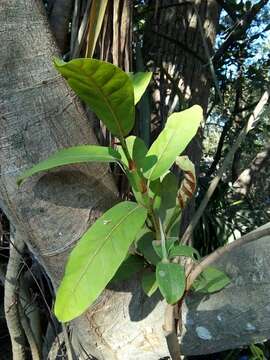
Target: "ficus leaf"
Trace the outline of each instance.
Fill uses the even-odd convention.
[[[119,153],[115,150],[109,147],[98,146],[94,145],[82,145],[60,150],[52,155],[47,159],[39,163],[31,168],[27,170],[19,177],[17,181],[19,186],[23,180],[39,172],[55,168],[60,166],[72,164],[91,162],[115,162],[120,161],[121,157]]]
[[[179,154],[183,152],[188,144],[196,134],[203,116],[202,107],[195,105],[190,108],[181,112],[173,113],[168,119],[165,127],[148,151],[145,162],[145,177],[151,180],[154,180],[158,178],[170,168]],[[147,163],[148,157],[152,157],[156,156],[157,160],[154,165],[150,167]]]
[[[146,154],[148,150],[143,140],[138,137],[131,135],[125,139],[128,150],[131,157],[135,162],[138,169],[140,169],[143,167]],[[121,146],[118,146],[117,149],[121,156],[121,161],[125,164],[128,169],[129,166],[128,161],[126,158],[124,151],[123,151]]]
[[[138,72],[136,73],[130,73],[129,75],[132,81],[134,89],[134,101],[135,105],[137,104],[146,90],[147,86],[148,86],[152,76],[152,72]]]
[[[162,179],[158,187],[156,187],[155,198],[153,206],[154,209],[163,223],[164,228],[166,228],[174,212],[176,205],[176,201],[178,186],[178,182],[176,177],[172,172],[168,172]],[[155,180],[154,183],[158,181],[159,180]]]
[[[182,256],[189,257],[195,260],[196,260],[200,259],[200,255],[198,251],[194,248],[190,246],[184,245],[174,245],[171,249],[169,253],[169,258],[172,258],[178,256]]]
[[[185,291],[185,273],[184,269],[181,265],[174,263],[166,263],[158,262],[156,269],[156,277],[160,291],[161,293],[169,304],[173,304],[177,302],[177,301],[181,299]]]
[[[205,293],[211,293],[216,292],[222,289],[229,284],[231,280],[230,279],[224,272],[214,267],[209,267],[204,270],[198,278],[194,281],[193,285],[192,285],[195,290],[198,291]]]
[[[150,297],[155,293],[158,288],[158,285],[156,279],[156,274],[153,272],[144,272],[143,276],[142,277],[142,287],[145,293],[148,297]]]
[[[130,278],[135,274],[144,268],[144,261],[142,257],[141,256],[133,255],[129,255],[122,263],[118,269],[115,275],[112,280],[113,282],[116,281],[122,281]]]
[[[155,265],[160,261],[159,257],[156,253],[153,247],[152,243],[155,238],[153,232],[149,231],[150,230],[145,230],[138,236],[138,240],[136,244],[138,250],[150,264]]]
[[[68,62],[67,63],[56,58],[54,62],[57,69],[67,80],[71,87],[81,99],[87,103],[90,107],[103,122],[113,135],[122,138],[128,134],[132,129],[134,125],[135,117],[134,94],[133,87],[130,77],[124,71],[110,63],[94,59],[75,59]]]
[[[162,258],[162,249],[161,242],[156,240],[155,239],[152,243],[154,249],[156,253],[159,257],[160,258]],[[165,244],[165,246],[166,248],[168,254],[172,248],[173,248],[174,244],[178,239],[177,237],[170,237],[172,238],[167,238]]]
[[[123,261],[127,254],[129,247],[134,240],[137,233],[144,223],[146,219],[147,213],[146,209],[132,202],[121,202],[109,210],[95,222],[89,230],[85,233],[71,253],[66,266],[64,277],[57,292],[55,307],[54,309],[57,319],[63,322],[70,321],[84,312],[98,297],[112,278]]]

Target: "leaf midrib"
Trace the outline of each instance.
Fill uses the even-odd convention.
[[[174,135],[173,131],[166,145],[159,158],[158,157],[158,162],[154,166],[150,174],[149,179],[151,179],[151,177],[156,168],[157,168],[158,164],[163,157],[164,154],[166,150],[167,149],[170,142],[171,138],[173,138]],[[170,129],[171,131],[173,130],[171,129]],[[154,154],[149,154],[152,155]]]
[[[111,235],[115,230],[118,227],[135,211],[139,208],[141,207],[139,206],[137,206],[125,216],[113,227],[109,233],[104,239],[104,240],[94,253],[89,259],[83,271],[72,290],[72,293],[74,293],[78,286],[78,285],[82,279],[85,275],[91,263],[94,259],[97,253],[101,251],[101,250],[106,244]]]
[[[114,111],[110,101],[108,97],[105,94],[102,89],[103,88],[99,86],[95,80],[93,74],[92,75],[88,74],[84,71],[85,77],[87,78],[94,83],[94,85],[97,89],[101,95],[104,99],[113,117],[118,129],[120,134],[123,139],[124,135],[124,134],[120,125],[120,122],[117,116]],[[113,74],[113,75],[107,83],[112,80],[115,74],[115,70]],[[128,79],[127,78],[124,84],[125,85]],[[97,71],[96,69],[94,73]],[[87,82],[86,85],[88,85]],[[80,81],[82,81],[81,79]]]

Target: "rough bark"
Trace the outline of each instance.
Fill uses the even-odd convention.
[[[212,56],[220,10],[216,0],[199,0],[187,2],[182,0],[162,0],[157,3],[154,1],[149,1],[153,9],[148,21],[144,41],[144,55],[147,63],[154,67],[154,72],[159,73],[157,81],[160,82],[160,90],[157,113],[158,121],[163,124],[174,101],[175,95],[179,97],[178,109],[182,109],[195,104],[201,105],[206,115],[209,93],[212,83],[212,76],[209,65],[209,54]],[[197,135],[187,148],[186,153],[195,164],[197,176],[199,175],[199,164],[202,152],[202,133],[200,129]],[[181,232],[182,234],[190,222],[194,209],[194,202],[192,201],[184,212],[181,221]],[[178,89],[177,93],[174,88]]]

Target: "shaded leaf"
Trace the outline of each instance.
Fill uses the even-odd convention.
[[[152,76],[152,72],[138,72],[134,74],[132,73],[129,74],[134,88],[134,101],[135,105],[137,104],[146,90],[147,86],[148,86]]]
[[[148,150],[143,140],[138,137],[131,135],[133,136],[130,136],[125,139],[129,153],[131,157],[135,162],[138,169],[140,169],[143,167],[146,154]],[[121,146],[118,146],[117,149],[121,156],[121,159],[123,163],[127,166],[127,169],[129,166],[128,161],[123,151]]]
[[[170,304],[174,304],[181,299],[184,294],[185,290],[185,274],[184,269],[181,265],[173,263],[165,263],[159,262],[156,268],[156,277],[160,291],[166,300]]]
[[[156,194],[154,202],[153,207],[158,216],[161,220],[164,228],[167,228],[169,222],[172,216],[177,205],[176,200],[178,188],[178,182],[176,177],[173,173],[169,172],[163,177],[159,186],[155,190],[156,190],[155,194]],[[160,179],[156,179],[154,183],[158,181]]]
[[[171,249],[169,253],[169,257],[172,258],[176,256],[182,256],[189,257],[195,260],[196,260],[200,259],[200,255],[198,251],[194,248],[190,246],[184,245],[174,245]]]
[[[142,257],[135,255],[129,255],[122,263],[118,269],[115,275],[112,280],[113,281],[122,281],[131,278],[134,274],[138,272],[144,268],[144,261]]]
[[[145,177],[151,180],[154,180],[158,178],[170,168],[179,154],[183,152],[188,144],[196,134],[203,116],[202,107],[195,105],[190,108],[181,112],[173,113],[168,119],[165,127],[148,151],[145,163],[145,169],[144,173]],[[156,162],[151,168],[148,162],[148,157],[152,157],[154,156],[158,157]]]
[[[54,62],[57,69],[67,80],[71,87],[82,100],[86,102],[90,107],[103,122],[113,135],[122,138],[128,134],[132,129],[134,125],[135,117],[134,96],[132,83],[128,75],[119,68],[110,63],[99,60],[91,59],[75,59],[66,63],[56,58]]]
[[[162,252],[162,250],[161,241],[154,240],[152,243],[154,249],[157,255],[161,258],[163,257]],[[166,245],[167,254],[169,253],[172,248],[173,248],[174,244],[178,239],[177,237],[171,237],[166,239],[165,247]]]
[[[156,279],[156,274],[153,272],[144,272],[143,276],[142,277],[142,287],[145,293],[148,297],[150,297],[155,293],[158,288],[158,285]]]
[[[139,230],[145,222],[147,214],[147,210],[133,202],[123,202],[116,205],[99,218],[83,236],[70,254],[65,270],[64,277],[57,292],[56,301],[54,310],[56,315],[59,320],[64,322],[69,321],[82,314],[98,297],[112,278],[127,254],[129,247],[134,240]]]
[[[155,238],[153,232],[149,231],[144,231],[138,239],[137,243],[137,247],[138,251],[142,254],[149,264],[156,265],[160,260],[153,247],[152,243]]]
[[[222,289],[229,284],[231,280],[230,279],[225,273],[220,270],[213,267],[208,267],[208,268],[204,270],[198,278],[194,281],[193,285],[192,285],[195,290],[198,291],[206,293],[211,293],[216,292]]]
[[[109,147],[98,146],[94,145],[82,145],[61,150],[52,155],[47,159],[39,163],[31,168],[27,170],[18,178],[17,183],[20,184],[24,179],[37,173],[43,171],[51,169],[57,167],[70,164],[82,163],[91,162],[115,162],[120,161],[121,156],[117,151]]]

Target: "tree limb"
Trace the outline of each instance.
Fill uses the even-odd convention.
[[[182,237],[181,242],[182,244],[186,244],[191,236],[194,229],[202,215],[208,203],[224,173],[230,165],[234,155],[237,150],[242,142],[245,138],[249,131],[253,129],[256,125],[260,114],[263,108],[268,101],[269,96],[269,92],[265,91],[261,98],[259,102],[250,116],[245,127],[243,129],[238,136],[235,142],[226,156],[224,160],[223,164],[218,171],[216,176],[212,181],[201,203],[194,216]]]
[[[241,39],[248,29],[250,25],[257,15],[260,10],[267,4],[268,0],[261,0],[256,4],[252,6],[252,7],[246,14],[242,19],[237,20],[235,24],[234,29],[227,38],[221,45],[214,55],[213,62],[213,63],[216,69],[220,66],[222,57],[224,53],[240,39]]]
[[[266,236],[270,235],[270,222],[268,227],[257,231],[253,231],[247,234],[231,243],[228,244],[223,247],[218,249],[209,255],[198,264],[190,273],[187,278],[187,282],[186,291],[190,290],[191,287],[196,278],[209,266],[213,263],[219,258],[226,253],[231,252],[235,248],[253,241],[258,240]]]

